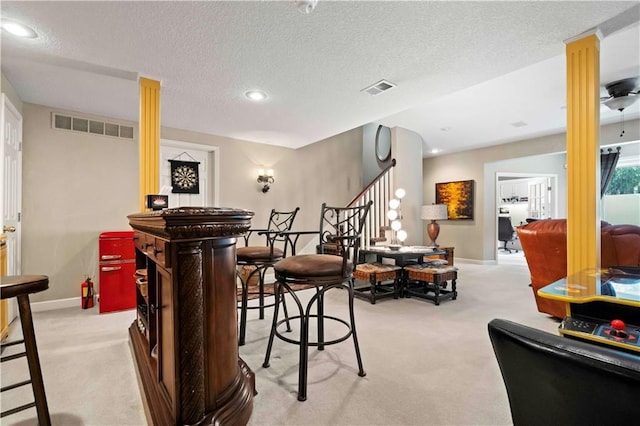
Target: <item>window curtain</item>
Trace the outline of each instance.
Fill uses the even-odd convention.
[[[605,150],[601,149],[601,156],[600,160],[601,166],[601,198],[603,197],[613,176],[620,154],[621,147],[617,147],[614,153],[614,148],[608,148],[605,154]]]

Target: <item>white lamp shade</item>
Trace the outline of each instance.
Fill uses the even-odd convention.
[[[399,199],[401,199],[406,195],[406,191],[402,188],[398,188],[395,192],[395,196]]]
[[[434,204],[432,205],[428,205],[422,206],[421,211],[421,219],[426,220],[448,220],[447,204]]]
[[[401,228],[401,222],[397,220],[393,220],[395,221],[392,221],[391,226],[392,230],[397,231],[399,231]]]
[[[387,214],[388,219],[392,221],[398,218],[398,212],[395,210],[389,210]]]
[[[400,203],[401,202],[397,199],[391,199],[389,202],[389,207],[392,209],[396,209],[399,207]]]
[[[397,238],[399,241],[404,242],[406,239],[408,235],[407,236],[407,232],[401,229],[402,230],[397,231]]]

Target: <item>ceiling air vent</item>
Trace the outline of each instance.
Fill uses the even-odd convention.
[[[386,80],[382,80],[366,88],[361,90],[361,91],[369,93],[371,95],[376,95],[389,90],[397,86],[397,85]]]
[[[73,131],[128,139],[133,139],[133,127],[129,126],[125,126],[113,123],[99,121],[81,117],[73,116],[57,113],[52,113],[52,126],[56,129]]]

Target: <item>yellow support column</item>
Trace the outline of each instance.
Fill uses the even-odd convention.
[[[159,190],[159,162],[160,128],[160,82],[141,77],[139,82],[140,88],[139,146],[139,167],[140,208],[142,212],[146,208],[145,197],[149,194],[157,194]]]
[[[584,285],[595,285],[593,272],[600,269],[600,179],[599,132],[600,117],[599,86],[600,75],[599,62],[599,38],[597,32],[591,32],[566,41],[567,79],[567,168],[568,177],[567,262],[567,276]]]

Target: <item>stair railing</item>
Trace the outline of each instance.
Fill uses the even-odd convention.
[[[349,203],[347,207],[363,206],[370,201],[374,201],[373,202],[363,229],[360,246],[363,247],[374,244],[377,238],[379,238],[383,228],[389,227],[389,221],[387,217],[388,204],[393,195],[394,188],[392,168],[396,166],[396,160],[392,159],[391,163],[366,187]]]

